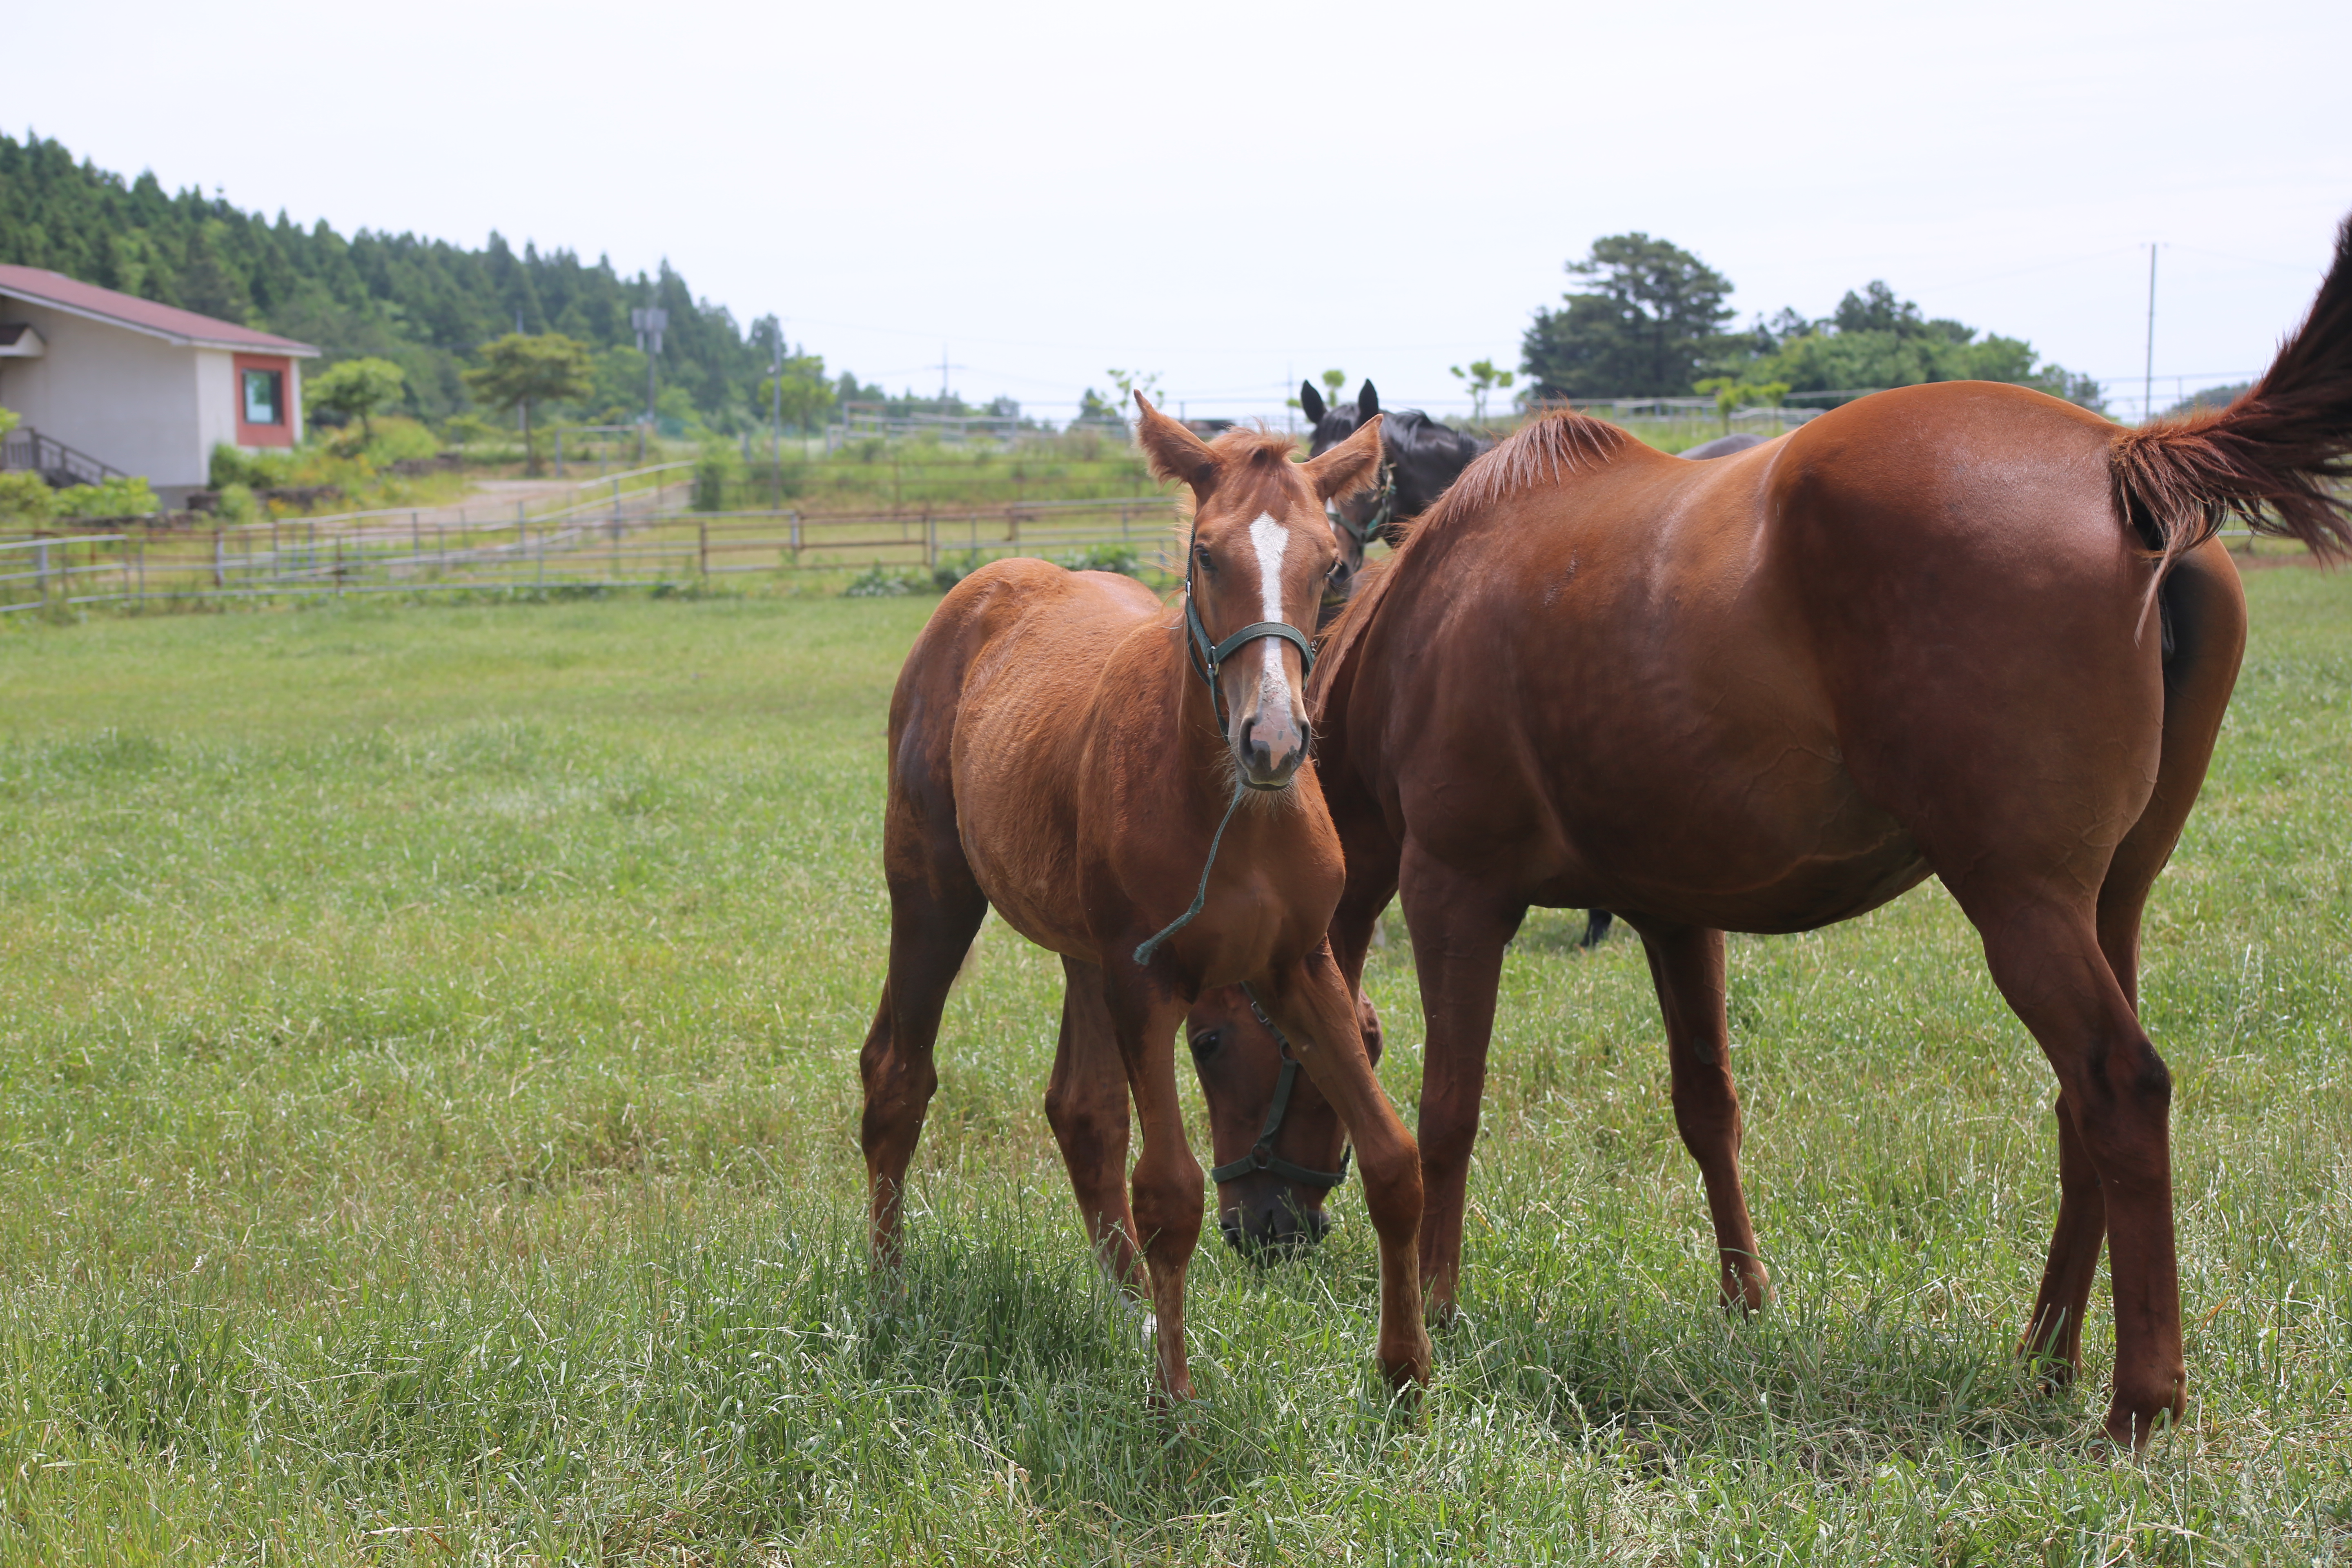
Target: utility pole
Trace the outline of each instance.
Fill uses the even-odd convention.
[[[948,346],[943,342],[941,365],[942,378],[940,397],[942,414],[946,413],[946,407],[950,394],[950,369]]]
[[[662,350],[663,334],[667,322],[667,311],[655,306],[632,309],[631,318],[639,351],[647,353],[647,399],[645,425],[650,428],[656,422],[656,379],[657,361]],[[641,461],[644,456],[641,440]]]
[[[2152,399],[2153,331],[2156,307],[2157,259],[2158,243],[2151,241],[2148,245],[2150,258],[2147,330],[2142,425],[2148,423],[2154,416]]]
[[[775,331],[773,362],[772,372],[772,440],[773,457],[781,474],[781,426],[782,375],[785,359],[784,334],[781,318],[779,317]]]

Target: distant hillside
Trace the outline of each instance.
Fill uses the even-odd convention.
[[[370,353],[393,360],[407,371],[411,413],[436,421],[470,406],[457,373],[478,345],[508,331],[562,331],[600,349],[598,394],[578,412],[591,419],[634,417],[643,405],[644,365],[628,322],[632,307],[655,303],[669,312],[660,369],[664,385],[680,389],[707,424],[731,432],[748,420],[766,367],[769,319],[742,329],[723,306],[699,300],[665,262],[657,276],[622,277],[604,258],[589,265],[569,251],[514,250],[496,233],[480,251],[417,237],[361,230],[345,239],[322,221],[306,231],[280,214],[274,222],[194,189],[168,195],[151,172],[132,181],[75,160],[58,141],[0,137],[0,261],[47,268],[78,279],[316,343],[333,360]],[[665,416],[686,413],[666,396]]]

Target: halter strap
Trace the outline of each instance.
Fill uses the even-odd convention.
[[[1290,1042],[1264,1009],[1251,986],[1245,984],[1241,988],[1255,1018],[1276,1037],[1283,1063],[1265,1121],[1255,1146],[1243,1157],[1213,1169],[1209,1173],[1210,1181],[1220,1184],[1262,1171],[1294,1184],[1328,1190],[1343,1184],[1352,1157],[1352,1145],[1344,1148],[1339,1171],[1331,1173],[1314,1171],[1274,1154],[1272,1145],[1284,1122],[1301,1065],[1291,1052]]]
[[[1367,546],[1372,538],[1382,534],[1394,519],[1397,493],[1395,467],[1384,455],[1379,469],[1380,483],[1372,513],[1360,527],[1349,521],[1333,502],[1326,504],[1326,514],[1332,526],[1346,534],[1360,549]]]

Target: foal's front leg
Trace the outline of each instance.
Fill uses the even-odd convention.
[[[1189,1005],[1184,998],[1158,988],[1139,975],[1107,982],[1104,994],[1143,1140],[1131,1179],[1131,1216],[1143,1253],[1156,1326],[1158,1357],[1162,1390],[1171,1401],[1192,1397],[1184,1339],[1183,1300],[1186,1271],[1199,1239],[1204,1211],[1205,1173],[1188,1147],[1175,1081],[1174,1040]]]
[[[1367,1208],[1380,1245],[1381,1304],[1378,1350],[1383,1369],[1394,1384],[1427,1382],[1431,1369],[1431,1343],[1424,1325],[1418,1242],[1423,1206],[1423,1174],[1419,1149],[1381,1089],[1362,1038],[1355,1003],[1327,942],[1302,962],[1271,973],[1261,984],[1260,997],[1287,1037],[1305,1070],[1340,1116],[1354,1143]]]

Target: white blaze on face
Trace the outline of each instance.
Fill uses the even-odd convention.
[[[1289,539],[1289,531],[1268,513],[1262,513],[1251,525],[1250,535],[1261,573],[1262,621],[1273,622],[1284,621],[1281,566]],[[1282,638],[1270,637],[1259,639],[1262,652],[1260,700],[1260,711],[1287,716],[1289,710],[1289,690],[1281,658]]]

